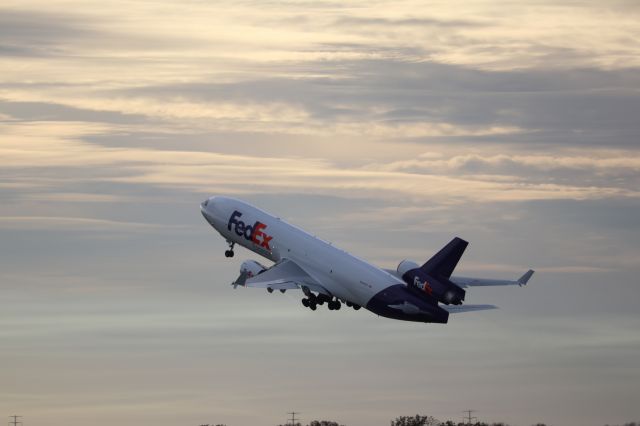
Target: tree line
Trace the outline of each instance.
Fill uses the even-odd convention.
[[[461,422],[455,422],[451,420],[441,421],[431,416],[425,416],[416,414],[415,416],[400,416],[390,421],[390,426],[510,426],[509,424],[501,422],[486,423],[482,422],[469,423]],[[324,420],[313,420],[305,426],[346,426],[334,421]],[[607,424],[603,426],[640,426],[640,422],[629,422],[622,425],[611,425]],[[288,423],[277,425],[280,426],[303,426],[302,423]],[[198,426],[227,426],[223,424],[204,424]],[[548,426],[544,423],[538,423],[531,426]]]

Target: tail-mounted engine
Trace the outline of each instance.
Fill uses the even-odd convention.
[[[404,260],[397,266],[397,271],[408,286],[413,287],[447,305],[451,304],[458,305],[462,304],[467,292],[449,280],[449,278],[438,274],[430,274],[424,271],[424,267],[420,267],[417,263],[409,260]]]

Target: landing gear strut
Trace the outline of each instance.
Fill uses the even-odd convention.
[[[227,241],[227,242],[229,246],[229,250],[225,251],[225,257],[230,258],[234,256],[234,251],[233,251],[235,244],[235,242]]]

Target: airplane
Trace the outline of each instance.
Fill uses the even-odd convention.
[[[241,264],[239,277],[232,283],[233,287],[264,288],[271,294],[275,289],[283,293],[288,290],[302,290],[304,297],[301,304],[315,311],[318,305],[326,304],[329,310],[340,310],[342,303],[358,311],[362,307],[380,316],[400,320],[428,323],[447,323],[451,313],[497,309],[495,305],[463,305],[467,287],[480,286],[525,286],[535,271],[529,270],[516,281],[451,276],[469,242],[456,237],[421,266],[410,260],[401,261],[396,270],[382,269],[375,266],[243,201],[225,196],[213,196],[201,203],[201,213],[209,224],[225,238],[229,247],[224,254],[228,258],[233,257],[236,243],[273,262],[273,266],[267,267],[254,260],[246,260]]]

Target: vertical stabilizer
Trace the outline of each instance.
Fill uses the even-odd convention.
[[[469,242],[456,237],[431,258],[420,268],[424,272],[429,275],[446,278],[450,277],[464,252]]]

